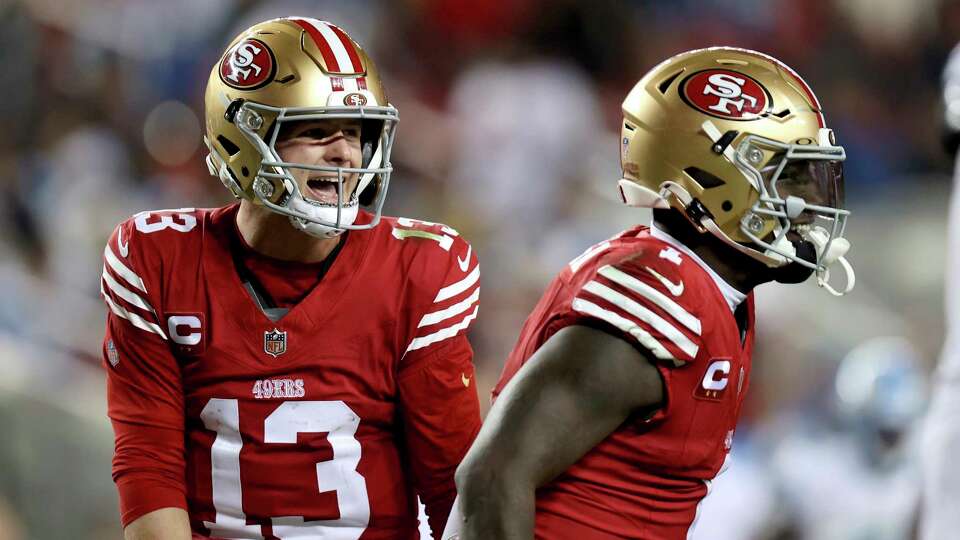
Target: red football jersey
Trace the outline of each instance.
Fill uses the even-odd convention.
[[[456,493],[452,475],[479,429],[480,420],[471,350],[464,333],[478,312],[479,266],[470,246],[448,227],[404,218],[384,218],[374,229],[351,231],[334,263],[313,290],[278,321],[271,320],[245,288],[234,264],[231,242],[237,205],[213,210],[184,209],[141,213],[118,226],[105,248],[101,290],[109,311],[103,354],[108,376],[109,414],[117,436],[113,475],[120,491],[123,524],[166,505],[188,509],[194,537],[256,538],[417,539],[417,494],[425,503],[433,531],[441,531]]]
[[[621,538],[666,540],[685,539],[712,479],[718,474],[727,456],[749,376],[753,337],[753,297],[747,297],[746,331],[742,335],[729,304],[708,271],[685,248],[653,237],[647,227],[637,227],[590,248],[566,267],[552,283],[522,328],[520,338],[494,391],[494,399],[534,352],[557,331],[572,324],[602,328],[642,348],[653,358],[664,382],[665,405],[650,418],[632,417],[557,478],[537,491],[536,539],[569,539],[592,540]]]

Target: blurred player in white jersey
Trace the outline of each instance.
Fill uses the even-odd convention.
[[[919,502],[920,485],[919,454],[916,434],[924,404],[925,381],[915,349],[903,338],[882,337],[869,340],[851,351],[839,367],[834,386],[834,425],[815,425],[795,430],[779,444],[772,465],[782,502],[778,506],[788,512],[779,522],[788,524],[797,537],[810,540],[903,540],[913,538]]]
[[[955,282],[949,278],[960,273],[960,196],[957,191],[957,180],[960,176],[960,166],[955,166],[954,189],[950,205],[947,240],[947,257],[945,293],[946,336],[935,380],[931,405],[926,421],[923,445],[924,481],[920,532],[922,540],[937,540],[957,537],[960,526],[960,468],[956,467],[955,458],[960,454],[960,354],[960,293]],[[949,153],[956,159],[960,138],[960,45],[951,54],[943,74],[944,122],[943,140]]]

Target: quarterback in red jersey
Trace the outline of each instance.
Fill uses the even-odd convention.
[[[753,288],[766,281],[801,282],[815,272],[820,284],[839,295],[853,287],[853,270],[843,257],[850,245],[841,235],[848,212],[843,209],[841,163],[846,156],[825,124],[819,103],[802,79],[784,64],[768,56],[743,49],[713,48],[683,53],[660,64],[640,80],[624,101],[621,154],[623,177],[619,184],[623,199],[628,205],[653,208],[653,224],[630,229],[585,251],[558,275],[526,322],[494,392],[495,402],[477,439],[457,471],[460,518],[449,520],[447,539],[459,529],[460,539],[622,539],[680,540],[688,537],[711,481],[724,467],[750,376],[754,331]],[[836,263],[846,272],[846,286],[839,292],[830,284],[829,268]]]
[[[471,247],[448,226],[409,219],[381,217],[398,112],[388,104],[372,61],[340,28],[312,18],[285,18],[257,24],[236,37],[212,71],[206,93],[208,165],[241,202],[213,210],[180,209],[140,213],[117,227],[105,249],[101,287],[109,312],[103,351],[108,377],[108,404],[116,436],[113,474],[120,493],[122,519],[127,539],[245,538],[250,539],[417,539],[417,498],[423,500],[434,535],[442,529],[455,496],[453,472],[481,426],[470,347],[464,333],[478,312],[479,268]]]

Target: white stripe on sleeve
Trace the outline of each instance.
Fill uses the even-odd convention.
[[[107,244],[104,250],[104,257],[111,269],[115,272],[130,284],[143,292],[147,292],[144,284],[141,278],[119,260]]]
[[[623,294],[595,281],[590,281],[582,289],[599,296],[648,324],[675,344],[686,354],[692,358],[696,356],[699,347],[685,335],[674,326],[658,315]]]
[[[104,266],[102,273],[102,278],[110,291],[118,296],[132,305],[155,314],[153,308],[140,296],[125,288],[110,275]]]
[[[573,300],[572,306],[574,310],[607,322],[620,330],[633,336],[641,345],[647,349],[659,360],[677,362],[672,354],[663,347],[655,338],[638,326],[634,322],[584,299],[578,297]]]
[[[472,321],[477,317],[479,306],[477,306],[471,314],[463,319],[461,322],[428,335],[416,338],[411,342],[406,351],[407,352],[423,348],[437,342],[453,337],[460,331],[467,328]]]
[[[586,262],[599,253],[610,247],[610,241],[605,241],[597,245],[593,246],[583,253],[571,261],[568,265],[573,273],[578,272],[583,265]]]
[[[438,293],[434,301],[436,303],[450,298],[466,290],[477,282],[479,278],[479,264],[467,277],[460,281],[441,289]]]
[[[111,300],[110,296],[105,293],[103,286],[103,282],[101,282],[101,294],[113,313],[122,318],[127,320],[136,327],[159,335],[166,341],[167,337],[159,326],[153,323],[148,322],[137,314],[129,312],[116,304]]]
[[[609,265],[601,268],[597,273],[629,289],[646,298],[668,313],[690,330],[696,334],[701,336],[701,321],[695,317],[678,304],[662,293],[649,285]]]
[[[465,299],[445,309],[427,314],[423,317],[418,325],[418,328],[435,324],[453,317],[468,310],[470,306],[477,302],[479,298],[480,287],[476,287],[473,293]]]

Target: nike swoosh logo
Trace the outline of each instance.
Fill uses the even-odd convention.
[[[462,373],[461,376],[461,381],[465,387],[469,387],[471,378]]]
[[[468,252],[464,258],[457,257],[457,258],[461,271],[466,272],[468,267],[472,250],[472,244],[468,248]]]
[[[682,280],[675,284],[651,268],[649,267],[645,267],[647,271],[662,283],[673,296],[680,296],[684,291],[684,284]]]
[[[122,228],[118,229],[117,242],[121,256],[125,258],[128,256],[128,247],[129,241],[126,243],[123,242],[122,237]]]

